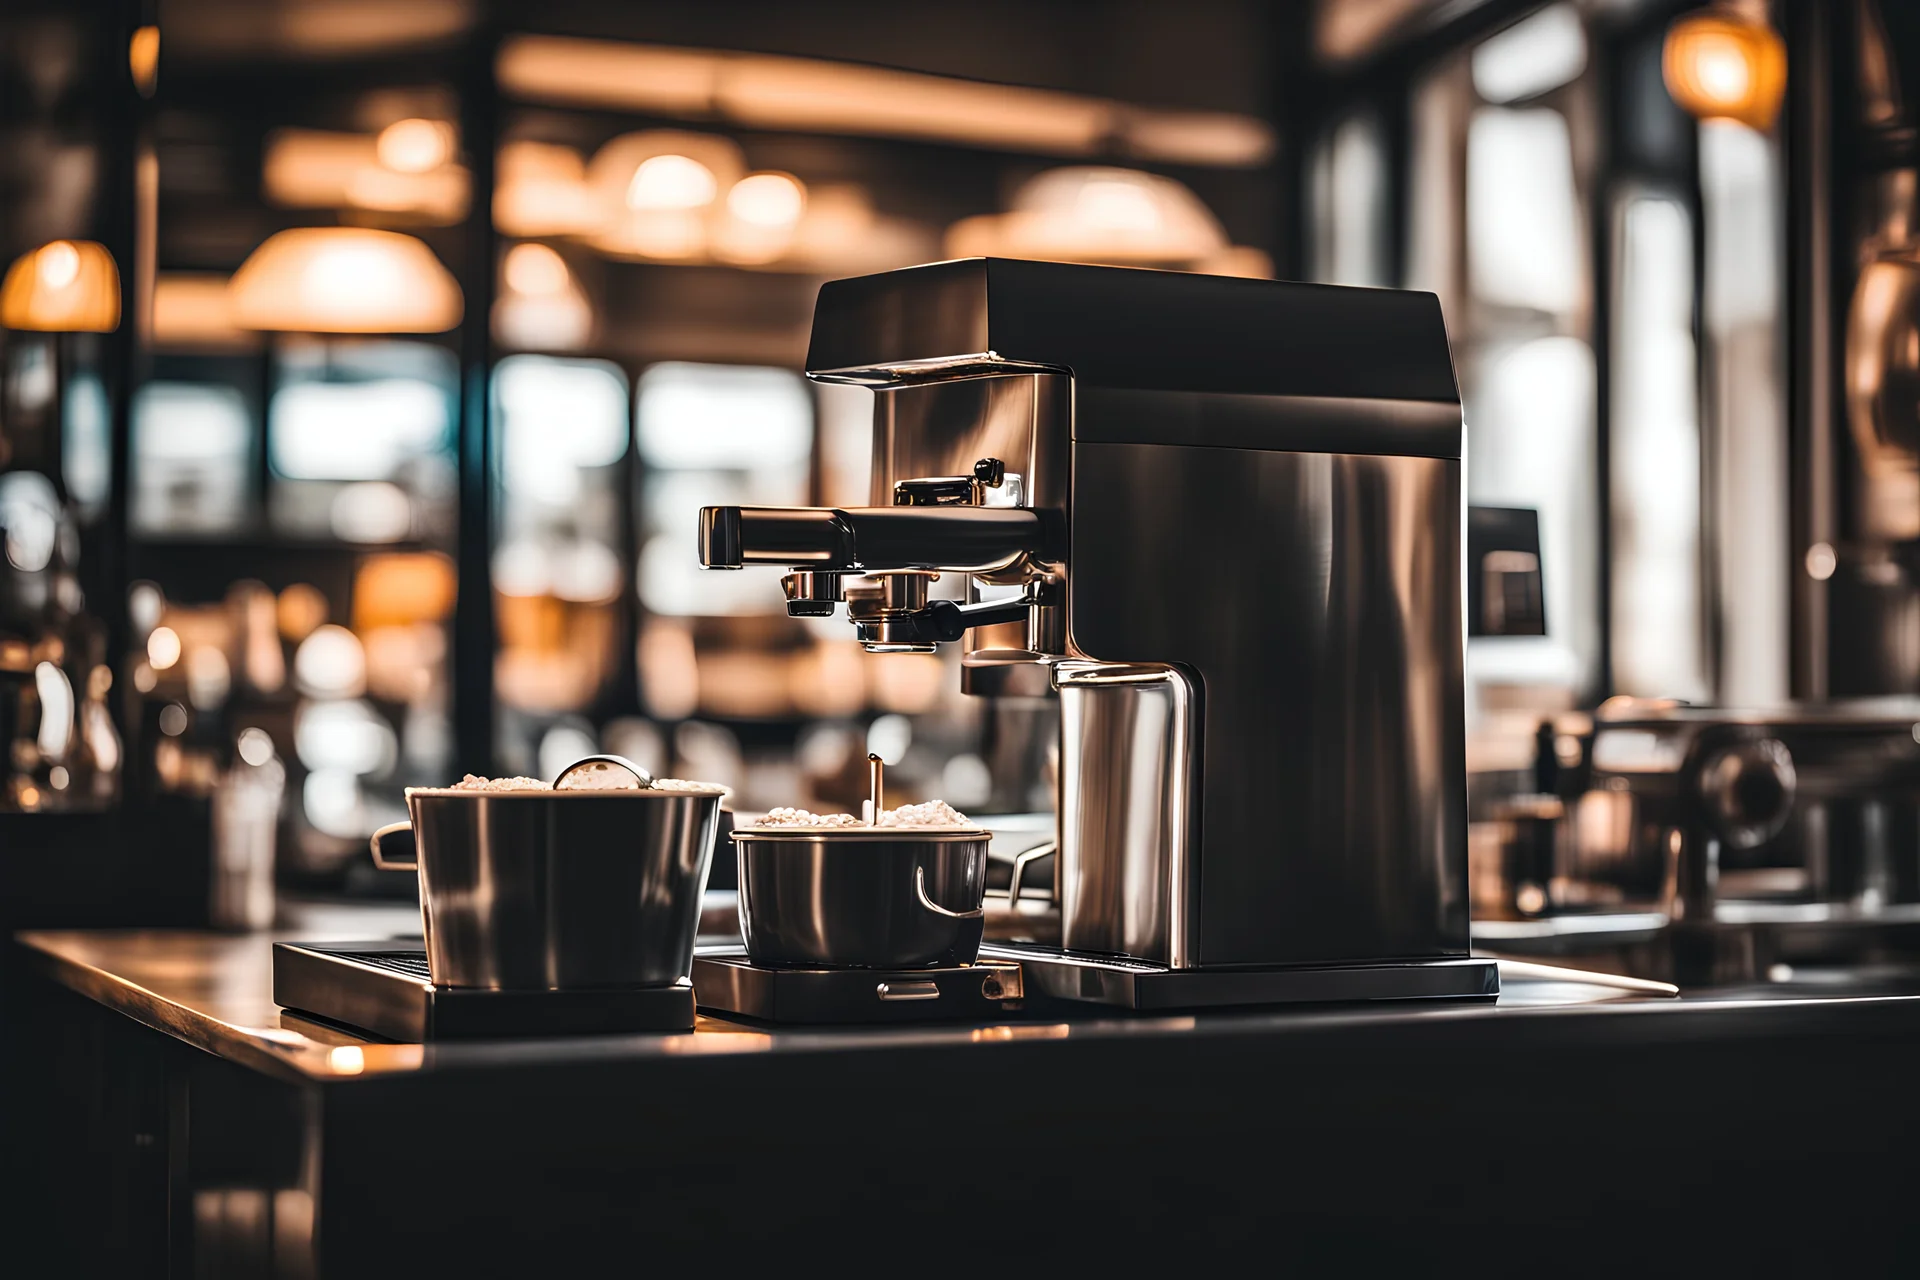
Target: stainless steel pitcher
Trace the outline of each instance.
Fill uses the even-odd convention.
[[[383,869],[418,869],[422,918],[430,974],[436,985],[507,990],[541,990],[673,984],[689,976],[702,898],[715,845],[722,790],[640,789],[492,791],[412,788],[406,795],[411,822],[384,827],[372,837],[375,860]],[[411,831],[414,856],[400,851]]]

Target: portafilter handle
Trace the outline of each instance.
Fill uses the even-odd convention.
[[[908,570],[947,570],[980,574],[1004,569],[1030,554],[1044,554],[1049,540],[1037,512],[1022,508],[905,505],[873,508],[799,508],[736,506],[705,507],[701,510],[698,533],[701,564],[707,569],[737,569],[750,565],[778,565],[791,571],[881,573]]]

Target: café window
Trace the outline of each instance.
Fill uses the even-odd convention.
[[[642,602],[651,613],[673,616],[706,616],[776,612],[780,598],[757,573],[706,573],[700,568],[696,535],[702,505],[804,505],[808,498],[814,429],[813,402],[803,378],[787,369],[666,362],[650,369],[639,379],[636,412],[638,446],[646,472],[641,492],[642,534],[638,577]]]
[[[495,662],[498,699],[509,711],[534,717],[527,734],[550,732],[543,718],[587,707],[614,672],[620,629],[620,602],[626,582],[622,546],[624,475],[630,435],[627,378],[618,366],[606,361],[517,355],[499,361],[493,376],[498,504],[492,570],[500,651]]]
[[[255,428],[244,397],[235,387],[212,383],[153,381],[136,390],[132,408],[132,467],[134,482],[130,520],[134,532],[148,536],[225,534],[241,530],[248,523],[251,507]]]
[[[1400,228],[1399,263],[1384,282],[1436,292],[1446,314],[1466,421],[1465,485],[1469,502],[1538,510],[1548,635],[1475,645],[1468,654],[1469,679],[1531,686],[1564,704],[1618,693],[1767,704],[1787,694],[1787,461],[1783,334],[1782,164],[1779,136],[1731,119],[1694,120],[1669,91],[1662,66],[1670,14],[1652,8],[1548,3],[1493,33],[1433,48],[1407,73],[1359,74],[1328,99],[1303,176],[1304,263],[1318,280],[1377,283],[1382,227]]]
[[[455,474],[450,450],[457,388],[457,363],[451,352],[423,342],[292,342],[276,350],[275,385],[268,408],[268,458],[273,478],[271,511],[276,530],[284,535],[361,544],[446,541],[451,533]]]

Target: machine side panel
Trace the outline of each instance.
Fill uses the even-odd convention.
[[[1468,947],[1460,586],[1460,465],[1449,459],[1081,442],[1074,445],[1070,627],[1077,650],[1101,662],[1178,663],[1198,672],[1203,685],[1201,815],[1195,957],[1204,966],[1306,963],[1464,954]]]

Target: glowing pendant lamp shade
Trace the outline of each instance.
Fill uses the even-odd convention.
[[[60,240],[49,243],[16,259],[0,285],[0,325],[17,330],[68,332],[112,332],[120,320],[120,284],[117,268],[109,251],[97,242]]]
[[[1677,103],[1699,119],[1732,119],[1764,132],[1770,129],[1780,109],[1786,82],[1786,53],[1783,40],[1767,23],[1730,8],[1697,12],[1678,19],[1668,30],[1663,51],[1663,75],[1669,91]]]
[[[423,333],[448,331],[460,322],[464,303],[457,283],[425,243],[412,236],[361,228],[304,228],[278,232],[262,243],[233,276],[230,288],[234,322],[248,329],[328,333]]]

